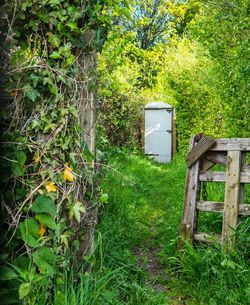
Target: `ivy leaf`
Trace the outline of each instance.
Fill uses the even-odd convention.
[[[16,158],[17,162],[13,163],[11,167],[11,168],[13,175],[17,177],[25,175],[24,174],[24,165],[26,161],[27,158],[25,153],[22,151],[18,151],[16,154]]]
[[[17,160],[20,165],[24,165],[27,159],[27,158],[26,154],[22,151],[18,151],[16,154]]]
[[[48,34],[47,32],[48,38],[49,43],[53,46],[51,47],[55,47],[58,48],[61,42],[61,39],[59,35],[53,34],[50,32]]]
[[[24,96],[28,98],[33,102],[35,102],[38,97],[40,97],[40,93],[36,90],[29,84],[26,84],[23,88]]]
[[[21,234],[21,236],[23,240],[28,246],[32,247],[36,247],[40,245],[38,239],[39,241],[39,225],[37,221],[33,218],[29,218],[31,219],[25,219],[19,226]]]
[[[52,199],[49,197],[43,196],[41,195],[37,197],[33,203],[32,206],[31,210],[36,213],[47,213],[54,217],[56,213],[56,207]]]
[[[40,127],[40,121],[39,121],[35,119],[33,121],[32,119],[31,125],[31,129],[37,129],[37,127]]]
[[[24,167],[19,165],[18,163],[14,163],[13,165],[12,163],[11,170],[14,176],[19,177],[24,175]]]
[[[70,18],[70,20],[75,21],[81,18],[82,18],[82,14],[81,11],[74,6],[70,6],[67,8],[67,12]]]
[[[49,130],[53,130],[52,131],[56,129],[57,125],[54,123],[48,122],[50,123],[48,123],[44,126],[43,131],[45,133],[49,131]]]
[[[55,95],[59,94],[58,93],[57,87],[53,86],[52,84],[48,84],[48,87],[51,93]]]
[[[108,198],[109,198],[108,194],[104,193],[106,194],[102,194],[99,199],[101,203],[107,203],[108,202]]]
[[[62,234],[60,236],[61,243],[63,243],[68,249],[69,245],[69,238],[73,235],[71,231],[69,230],[67,230]]]
[[[45,225],[49,228],[53,230],[57,229],[56,228],[56,224],[53,218],[50,214],[46,213],[38,213],[40,214],[36,214],[35,217],[41,224]]]
[[[72,54],[68,56],[66,60],[66,62],[69,66],[70,65],[75,61],[76,57]]]
[[[22,283],[19,288],[19,299],[21,299],[28,295],[31,290],[31,283]]]
[[[34,88],[36,88],[40,79],[42,78],[37,75],[33,73],[32,72],[29,76],[29,79],[32,80]]]
[[[59,5],[61,1],[62,3],[62,0],[50,0],[48,3],[52,5]]]
[[[77,30],[78,28],[77,23],[75,22],[69,22],[65,25],[68,26],[73,32],[73,30]]]
[[[54,263],[55,265],[55,257],[53,249],[46,247],[42,247],[33,253],[32,255],[34,262],[37,266],[42,274],[53,275],[55,272]]]
[[[69,215],[71,219],[74,216],[78,222],[79,224],[80,222],[81,214],[85,214],[86,212],[86,210],[84,206],[81,202],[78,201],[74,203],[72,207],[70,207],[70,215]]]
[[[55,51],[53,51],[52,54],[51,53],[49,57],[53,59],[57,59],[60,58],[60,53]]]

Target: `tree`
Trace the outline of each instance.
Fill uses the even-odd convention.
[[[129,22],[123,23],[125,29],[136,33],[136,40],[140,48],[144,49],[148,49],[154,46],[159,43],[163,43],[165,44],[169,42],[171,37],[177,33],[177,29],[181,27],[183,31],[187,23],[187,17],[185,23],[183,21],[184,16],[186,12],[189,7],[189,5],[183,1],[177,1],[169,0],[171,1],[161,0],[145,0],[141,1],[137,0],[132,0],[130,4],[131,6],[131,14],[132,18]],[[190,19],[191,14],[189,14]]]
[[[197,40],[203,44],[209,53],[209,55],[217,64],[217,69],[220,76],[219,82],[221,99],[225,110],[224,115],[224,125],[227,130],[228,136],[240,137],[249,136],[250,129],[249,124],[250,110],[249,106],[250,102],[248,93],[250,88],[249,77],[250,66],[249,59],[250,54],[249,49],[249,39],[250,35],[249,24],[249,18],[250,8],[249,1],[245,0],[229,0],[225,1],[220,0],[215,2],[205,2],[203,7],[190,26],[190,34],[193,39]]]

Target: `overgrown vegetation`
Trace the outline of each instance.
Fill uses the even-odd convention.
[[[179,304],[178,300],[185,300],[186,304],[248,304],[250,300],[249,289],[250,272],[249,265],[249,221],[242,219],[237,231],[237,243],[234,251],[230,253],[222,252],[220,245],[207,246],[199,245],[195,248],[188,243],[183,251],[177,251],[176,246],[178,227],[180,223],[182,210],[186,167],[183,156],[179,155],[168,165],[159,165],[152,162],[139,155],[131,155],[127,150],[119,151],[115,150],[110,156],[110,163],[114,169],[106,177],[103,187],[105,191],[109,193],[109,201],[104,208],[101,222],[98,228],[103,235],[103,242],[105,253],[104,263],[114,268],[127,261],[131,261],[131,255],[136,254],[138,260],[138,252],[134,250],[139,248],[143,254],[139,259],[143,259],[145,267],[150,264],[151,252],[155,253],[158,264],[157,268],[161,268],[163,272],[159,274],[151,274],[151,270],[146,267],[147,272],[147,283],[153,287],[160,287],[165,299],[157,299],[153,302],[148,299],[142,299],[137,304]],[[211,214],[202,216],[199,226],[200,230],[207,232],[221,228],[220,215]],[[221,190],[216,187],[207,190],[211,199],[220,196]],[[129,285],[131,279],[127,279]]]
[[[180,304],[250,304],[249,269],[249,220],[242,221],[236,232],[238,236],[236,250],[230,254],[222,252],[216,245],[209,248],[187,246],[183,252],[176,252],[176,239],[182,209],[185,169],[183,156],[191,135],[202,132],[215,137],[249,137],[249,26],[250,6],[248,0],[221,0],[215,1],[193,0],[182,1],[146,0],[67,0],[13,0],[0,2],[3,13],[0,18],[1,86],[1,150],[1,227],[2,231],[0,263],[1,304],[89,304],[93,305],[112,304]],[[156,165],[138,154],[141,138],[142,106],[156,100],[164,101],[176,107],[178,146],[180,153],[171,164],[164,166]],[[204,214],[199,225],[216,233],[221,228],[221,216]],[[95,135],[95,112],[98,108],[97,153],[95,157],[94,140],[89,145],[89,138]],[[208,186],[208,191],[220,201],[223,196],[221,186]],[[249,198],[249,187],[245,196]],[[131,150],[119,149],[125,146]]]
[[[163,8],[163,1],[140,1],[140,8],[137,2],[131,9],[134,20],[130,22],[121,22],[110,31],[102,53],[98,60],[102,84],[99,91],[102,108],[112,109],[108,117],[105,112],[104,122],[109,121],[110,125],[104,125],[109,136],[113,125],[122,125],[123,117],[118,109],[125,108],[138,110],[131,112],[127,112],[128,116],[126,128],[127,136],[133,134],[137,135],[134,115],[137,114],[137,121],[141,114],[139,109],[141,105],[157,100],[164,101],[176,107],[178,140],[180,149],[186,148],[191,135],[201,132],[217,137],[249,137],[249,59],[249,1],[243,0],[221,1],[192,1],[167,1]],[[129,140],[124,143],[129,145]],[[103,122],[101,114],[100,121]]]
[[[98,302],[99,294],[91,296],[90,289],[98,287],[99,279],[93,282],[90,275],[77,277],[87,269],[76,263],[83,260],[83,255],[90,255],[93,244],[93,235],[99,201],[102,201],[94,175],[92,163],[94,157],[89,150],[86,132],[95,125],[87,126],[85,122],[94,110],[87,112],[95,84],[94,72],[96,52],[101,46],[101,39],[105,38],[101,31],[110,24],[113,12],[126,13],[126,3],[105,1],[100,4],[78,0],[66,1],[56,0],[30,1],[7,1],[2,8],[4,13],[1,19],[1,26],[7,29],[4,38],[5,55],[3,62],[6,73],[6,86],[5,91],[9,96],[9,103],[1,114],[3,130],[2,145],[1,179],[3,191],[1,195],[2,209],[2,228],[5,232],[1,240],[1,263],[5,263],[1,268],[2,303],[47,304],[68,304],[71,297],[75,297],[77,304],[80,297],[83,303],[88,297],[91,304]],[[72,289],[84,281],[86,286],[85,292],[77,291],[78,295],[72,295]],[[101,283],[99,289],[104,289]]]

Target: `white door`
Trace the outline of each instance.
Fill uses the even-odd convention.
[[[156,161],[162,163],[166,163],[171,161],[172,147],[172,110],[166,109],[160,109],[158,110],[154,109],[150,110],[145,108],[145,155],[152,157]]]

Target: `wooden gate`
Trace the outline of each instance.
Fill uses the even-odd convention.
[[[238,223],[239,215],[250,216],[250,204],[244,203],[244,184],[250,183],[250,166],[246,164],[246,156],[250,149],[250,138],[242,138],[220,139],[216,141],[212,138],[199,135],[192,138],[190,144],[190,150],[187,156],[187,161],[188,169],[186,179],[186,183],[182,221],[179,228],[179,236],[178,247],[182,248],[185,240],[209,242],[215,239],[223,245],[231,246],[234,242],[235,229]],[[199,214],[199,211],[223,213],[222,235],[216,237],[207,233],[201,233],[197,227]],[[224,202],[205,201],[201,194],[201,184],[208,182],[225,182],[225,189]],[[216,164],[220,164],[225,165],[226,171],[208,171]]]

